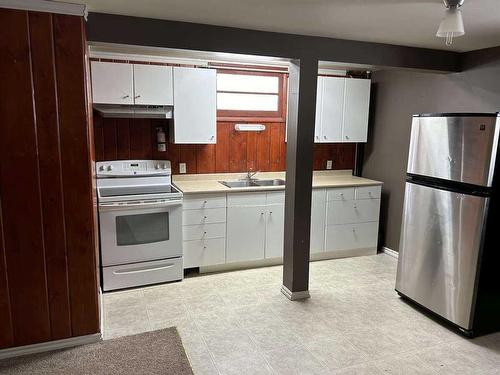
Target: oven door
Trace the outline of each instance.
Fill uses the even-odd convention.
[[[170,258],[182,256],[182,200],[141,201],[117,203],[100,203],[99,208],[101,247],[102,266],[118,265],[143,261]]]

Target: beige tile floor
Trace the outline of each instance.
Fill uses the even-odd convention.
[[[396,259],[383,254],[372,256],[324,261],[311,263],[310,282],[311,298],[301,302],[288,300],[280,293],[282,266],[189,277],[182,282],[104,294],[105,339],[173,326],[177,326],[189,358],[196,374],[459,374],[500,374],[500,333],[471,340],[465,339],[424,315],[400,299],[394,291]]]

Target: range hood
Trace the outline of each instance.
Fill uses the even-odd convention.
[[[172,119],[173,106],[158,106],[136,105],[127,105],[105,104],[94,104],[93,109],[97,111],[103,118],[138,118],[161,119]]]

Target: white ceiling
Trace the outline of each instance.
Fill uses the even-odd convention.
[[[211,24],[261,30],[349,39],[421,47],[467,51],[500,45],[500,0],[465,0],[462,10],[467,35],[455,39],[452,47],[446,47],[443,40],[434,36],[444,11],[444,7],[441,0],[140,0],[80,0],[79,3],[86,3],[90,11]]]

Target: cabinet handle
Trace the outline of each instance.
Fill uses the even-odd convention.
[[[215,136],[212,135],[210,139],[213,140],[214,140]]]
[[[355,228],[352,228],[353,233],[357,232],[356,231]]]
[[[271,211],[269,212],[270,216],[273,212]]]
[[[207,204],[207,200],[206,200],[202,203]]]
[[[203,245],[203,249],[206,249],[208,247],[204,246]]]
[[[326,141],[327,137],[328,136],[323,136]]]
[[[261,215],[264,215],[264,212],[261,212]]]
[[[353,207],[356,211],[357,209],[357,205],[354,205]]]
[[[202,234],[206,235],[208,233],[206,231]]]
[[[316,139],[319,139],[319,136],[317,134]]]
[[[140,96],[142,95],[137,95],[133,97],[136,99],[142,97]]]
[[[126,95],[122,96],[122,99],[125,99],[130,97],[130,95]]]
[[[348,139],[349,139],[349,136],[346,135],[345,138]]]
[[[204,216],[203,219],[207,219],[207,216]]]

